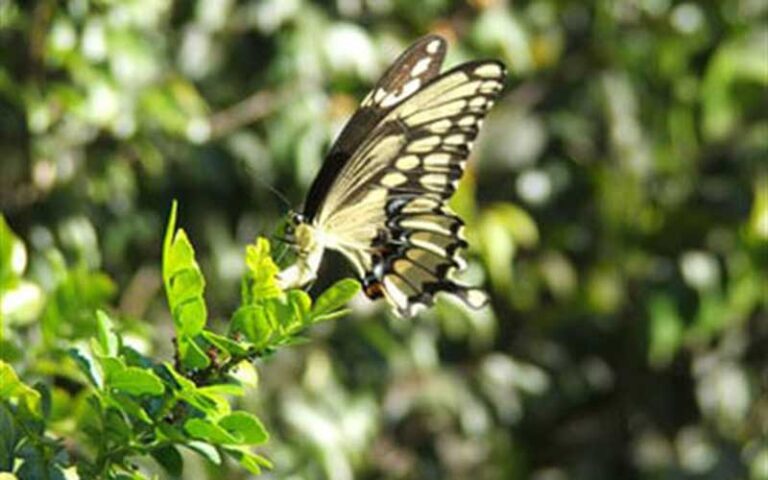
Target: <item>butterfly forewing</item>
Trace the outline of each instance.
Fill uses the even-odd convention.
[[[308,199],[316,205],[311,211],[313,224],[329,242],[329,247],[340,251],[352,261],[363,281],[366,293],[373,298],[385,296],[400,315],[411,316],[421,306],[431,305],[436,294],[442,292],[456,295],[472,307],[481,307],[486,297],[480,290],[464,286],[451,279],[452,274],[466,266],[460,251],[468,245],[462,236],[463,222],[446,205],[465,169],[467,157],[484,118],[502,89],[505,72],[502,64],[493,60],[466,63],[438,76],[437,71],[444,55],[444,42],[429,43],[440,37],[427,37],[416,44],[401,57],[362,103],[361,110],[353,116],[332,152],[344,152],[319,199]],[[355,118],[365,119],[377,118],[375,125],[367,124],[354,125]],[[365,108],[377,112],[361,116]],[[320,176],[334,158],[331,154]]]
[[[350,157],[354,154],[376,126],[394,107],[415,93],[439,73],[446,51],[446,43],[440,36],[428,35],[419,40],[398,57],[364,99],[358,109],[345,126],[328,154],[318,175],[310,188],[304,208],[304,214],[310,221],[319,209],[333,182]]]

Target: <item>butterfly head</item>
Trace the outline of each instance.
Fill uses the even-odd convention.
[[[285,237],[296,249],[300,255],[305,254],[311,251],[315,248],[317,243],[316,239],[315,230],[306,220],[305,215],[291,210],[289,213],[289,220],[285,232]]]
[[[314,279],[324,252],[324,247],[320,240],[318,232],[312,224],[308,222],[304,216],[296,212],[289,212],[288,224],[285,228],[285,240],[291,244],[296,251],[298,258],[295,263],[278,274],[278,281],[283,289],[303,287]]]

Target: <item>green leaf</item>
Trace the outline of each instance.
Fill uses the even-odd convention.
[[[121,358],[113,357],[104,357],[98,360],[100,364],[105,377],[110,378],[117,373],[125,370],[126,368],[125,362]]]
[[[97,319],[97,332],[98,344],[101,349],[101,354],[107,356],[116,356],[118,352],[120,342],[118,336],[114,333],[111,320],[105,312],[101,310],[96,311]]]
[[[129,396],[115,392],[111,395],[107,396],[106,400],[109,405],[122,410],[127,414],[135,418],[150,426],[153,422],[147,412],[143,409],[141,405],[134,400]]]
[[[133,395],[140,395],[144,394],[153,395],[159,395],[163,393],[165,388],[161,380],[151,371],[136,367],[128,367],[123,370],[116,372],[108,379],[108,386],[122,392]]]
[[[20,438],[18,439],[12,415],[10,411],[3,402],[0,402],[0,432],[4,432],[0,437],[0,472],[6,472],[11,471],[14,463],[14,451]]]
[[[233,316],[231,327],[233,333],[242,333],[246,337],[248,341],[254,344],[255,348],[259,348],[270,343],[276,332],[276,327],[270,320],[264,305],[249,305],[240,307]]]
[[[169,373],[178,386],[178,390],[174,390],[175,397],[188,403],[193,407],[210,416],[220,416],[230,413],[225,409],[229,406],[224,399],[218,395],[210,392],[208,393],[201,392],[199,388],[190,380],[178,373],[172,365],[168,363],[163,363],[165,371]]]
[[[223,352],[229,355],[245,355],[252,347],[252,343],[236,341],[227,337],[206,330],[202,332],[203,338]]]
[[[171,307],[174,309],[183,303],[202,297],[205,285],[202,275],[196,263],[189,263],[173,272],[170,278],[170,282],[169,301],[171,301]]]
[[[37,415],[41,415],[40,405],[41,401],[41,397],[39,392],[21,381],[11,365],[0,360],[0,400],[19,400],[25,402],[29,410]]]
[[[178,386],[178,390],[181,392],[195,391],[197,387],[194,382],[185,377],[178,372],[176,370],[173,365],[165,361],[162,366],[164,367],[165,371],[171,376]]]
[[[264,303],[265,311],[270,324],[276,326],[280,336],[284,336],[294,332],[302,326],[301,318],[297,318],[294,310],[290,304],[283,300],[279,299],[272,299]]]
[[[263,443],[269,439],[269,435],[261,422],[256,416],[244,411],[236,411],[220,420],[217,424],[233,435],[241,439],[241,443],[251,445],[255,445]]]
[[[344,307],[360,290],[360,285],[358,281],[353,279],[344,279],[337,282],[318,297],[311,311],[311,316],[312,322],[317,322],[334,318],[333,314],[338,310]]]
[[[218,450],[213,446],[207,443],[198,441],[189,441],[184,445],[188,448],[203,456],[205,458],[211,462],[216,465],[221,465],[221,457]]]
[[[127,444],[132,436],[132,430],[125,417],[121,409],[111,408],[107,408],[105,418],[104,424],[106,436],[102,441],[117,444]]]
[[[193,418],[185,422],[184,429],[193,437],[198,439],[207,441],[213,444],[239,444],[238,439],[221,427],[213,423],[209,420],[205,420],[197,418]]]
[[[312,305],[312,300],[308,293],[303,290],[295,289],[287,292],[287,301],[291,308],[295,317],[299,323],[303,325],[309,321],[309,315]]]
[[[177,448],[171,445],[167,445],[153,450],[150,453],[155,460],[172,476],[177,477],[181,475],[183,470],[183,460]]]
[[[68,355],[72,358],[77,366],[91,384],[98,388],[102,388],[102,375],[94,366],[89,356],[77,348],[72,348],[67,351]]]
[[[207,319],[207,311],[203,296],[205,285],[205,280],[195,258],[194,250],[186,234],[182,229],[176,230],[177,204],[174,200],[164,241],[163,256],[163,278],[167,299],[178,335],[177,349],[183,365],[188,368],[205,368],[210,364],[210,360],[194,339],[204,330]]]
[[[178,322],[181,330],[181,334],[192,337],[202,333],[206,323],[207,311],[206,306],[201,297],[193,299],[178,306],[174,317],[178,318]]]
[[[272,259],[270,255],[270,245],[267,239],[259,237],[254,244],[246,246],[246,264],[251,285],[250,291],[251,295],[250,301],[257,302],[272,298],[278,297],[282,295],[282,291],[279,286],[276,277],[279,271],[277,266]],[[244,303],[249,303],[246,299],[242,299]]]
[[[171,252],[171,248],[175,231],[177,218],[178,202],[173,200],[165,235],[163,244],[162,267],[163,276],[166,292],[170,290],[170,278],[171,270],[170,266]]]
[[[185,367],[192,369],[200,369],[208,367],[210,364],[210,359],[197,342],[189,336],[181,336],[178,340],[178,347],[180,356]]]
[[[220,384],[210,385],[198,388],[198,391],[204,394],[211,395],[209,394],[219,395],[244,396],[244,391],[242,386],[232,383],[228,384],[224,383]]]
[[[272,462],[262,456],[251,452],[245,447],[225,447],[224,449],[227,454],[234,458],[246,469],[251,473],[258,475],[262,472],[261,468],[273,468]]]

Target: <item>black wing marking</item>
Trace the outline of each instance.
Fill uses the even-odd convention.
[[[391,65],[376,85],[361,103],[360,107],[346,124],[324,161],[320,171],[311,186],[304,205],[304,217],[310,222],[319,210],[332,184],[341,170],[377,124],[394,108],[415,93],[439,73],[446,51],[446,41],[437,35],[428,35],[418,40]]]

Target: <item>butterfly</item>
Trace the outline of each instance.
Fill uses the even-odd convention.
[[[446,41],[438,35],[428,35],[415,42],[389,67],[342,130],[327,156],[307,195],[302,213],[292,213],[286,233],[298,253],[296,263],[277,274],[283,288],[301,287],[314,280],[326,249],[338,251],[354,266],[367,296],[372,299],[384,297],[399,316],[411,317],[421,308],[431,306],[437,293],[454,295],[473,308],[482,308],[488,301],[482,290],[458,283],[451,276],[467,267],[460,251],[468,246],[463,236],[463,221],[447,205],[465,169],[466,161],[484,118],[502,90],[506,72],[503,64],[494,60],[473,61],[461,64],[441,74],[440,70],[446,53]]]

